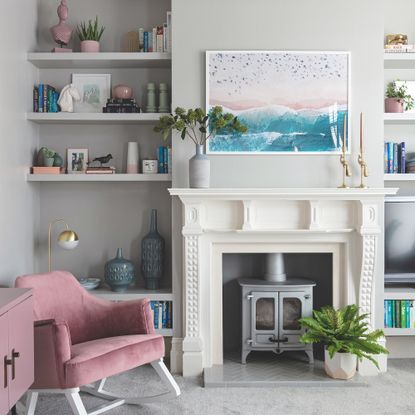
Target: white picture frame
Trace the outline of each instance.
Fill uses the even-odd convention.
[[[67,174],[84,174],[86,171],[88,163],[88,149],[82,148],[67,148]]]
[[[216,104],[224,107],[225,112],[232,112],[244,124],[244,117],[249,120],[256,119],[254,112],[262,108],[268,110],[267,105],[269,105],[270,115],[274,114],[272,106],[280,108],[285,105],[289,112],[308,115],[318,111],[322,112],[324,116],[329,118],[329,130],[325,132],[327,142],[332,142],[332,146],[320,144],[318,137],[323,131],[303,131],[287,132],[278,130],[278,122],[282,115],[276,114],[272,120],[273,130],[257,130],[255,122],[252,129],[248,123],[248,134],[237,137],[244,143],[228,141],[232,135],[217,136],[207,141],[207,153],[213,155],[338,155],[342,153],[343,113],[347,115],[346,153],[351,154],[351,53],[347,51],[258,51],[232,50],[220,51],[206,51],[206,113]],[[338,58],[341,63],[341,102],[337,105],[327,104],[330,112],[322,110],[326,105],[322,105],[321,109],[314,107],[308,111],[306,107],[293,108],[288,104],[277,100],[284,101],[287,95],[276,91],[276,83],[282,75],[290,74],[289,69],[276,70],[272,77],[268,71],[266,79],[260,87],[260,92],[269,91],[268,104],[258,103],[249,108],[246,103],[255,102],[257,97],[252,85],[257,85],[260,79],[259,72],[263,71],[266,66],[264,62],[256,64],[265,57],[271,59],[267,69],[273,64],[277,67],[292,68],[292,64],[284,63],[284,59],[294,61],[297,56],[301,60],[304,56],[308,78],[312,80],[313,73],[321,77],[316,64],[309,58],[316,60],[321,58],[331,60]],[[324,84],[324,88],[310,88],[309,94],[304,96],[302,85],[290,79],[291,85],[288,81],[283,87],[297,88],[304,103],[309,97],[314,98],[310,90],[325,91],[338,91],[338,84],[331,87],[329,83]],[[245,91],[239,102],[232,99],[233,90],[224,88],[230,85],[234,87],[235,95],[239,91]],[[239,81],[248,79],[249,75],[253,81],[249,88],[245,90],[245,84]],[[305,142],[306,135],[315,134],[311,139],[312,146]],[[284,150],[279,148],[278,139],[287,146]],[[230,65],[228,60],[236,57],[234,65]],[[249,62],[245,61],[248,55],[254,59]],[[253,96],[249,96],[248,90],[254,90]],[[278,57],[282,57],[278,63],[273,61]],[[254,113],[250,114],[247,110],[252,109]],[[219,85],[213,85],[219,81],[223,82]],[[223,93],[215,95],[218,90]],[[256,134],[255,138],[247,136]],[[235,104],[232,109],[230,104]],[[218,56],[222,59],[214,59]]]
[[[77,102],[74,100],[74,112],[79,113],[102,113],[108,99],[111,98],[111,74],[88,74],[72,73],[72,82],[80,94],[81,100]]]

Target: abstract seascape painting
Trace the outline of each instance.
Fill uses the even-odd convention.
[[[215,106],[222,106],[226,112],[230,112],[238,117],[248,128],[247,133],[235,135],[220,132],[208,142],[208,153],[213,154],[340,154],[343,146],[343,126],[344,114],[348,121],[350,86],[350,54],[346,52],[333,52],[233,51],[207,51],[206,56],[206,90],[207,110]],[[345,148],[349,151],[349,141],[346,133]]]

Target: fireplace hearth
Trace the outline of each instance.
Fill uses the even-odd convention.
[[[248,355],[253,351],[271,351],[278,354],[288,351],[303,351],[307,354],[310,364],[314,363],[312,345],[300,343],[300,338],[304,331],[299,322],[300,317],[311,317],[313,304],[313,287],[317,284],[313,281],[299,278],[290,278],[280,281],[268,281],[255,278],[256,279],[238,279],[241,288],[242,300],[242,332],[241,363],[245,364]]]

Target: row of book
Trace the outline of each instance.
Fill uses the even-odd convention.
[[[146,31],[142,28],[139,28],[138,33],[139,48],[140,52],[171,52],[171,12],[167,12],[167,22],[160,26],[154,27],[150,31]]]
[[[384,147],[384,173],[406,173],[406,159],[405,142],[397,143],[389,142],[385,142]]]
[[[50,112],[54,113],[59,112],[58,101],[60,95],[55,88],[47,84],[39,84],[38,86],[34,86],[33,91],[33,112]]]
[[[172,307],[172,301],[151,301],[150,303],[153,317],[154,325],[154,329],[172,329],[172,316],[173,312]]]
[[[415,313],[414,300],[384,300],[384,324],[385,328],[415,328]]]
[[[134,98],[127,99],[123,99],[109,98],[107,101],[106,105],[103,109],[103,113],[141,113],[141,108],[137,104]]]
[[[171,147],[169,146],[160,146],[158,149],[157,153],[158,165],[158,173],[162,173],[163,174],[172,172],[172,158]]]

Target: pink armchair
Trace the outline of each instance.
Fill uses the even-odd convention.
[[[155,334],[149,300],[135,300],[116,303],[99,299],[87,292],[69,272],[55,271],[50,273],[17,277],[15,286],[34,289],[35,348],[35,380],[28,394],[26,409],[26,414],[30,415],[34,414],[39,392],[45,391],[65,394],[75,415],[88,415],[78,392],[82,391],[111,401],[104,409],[108,410],[123,404],[140,404],[178,396],[180,389],[163,362],[164,350],[164,341],[162,336]],[[161,395],[144,398],[121,398],[106,392],[103,388],[106,378],[144,364],[151,364],[168,388],[168,392]]]

